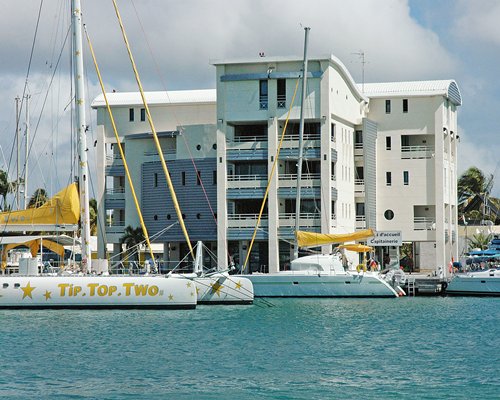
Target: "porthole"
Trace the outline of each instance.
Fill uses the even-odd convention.
[[[9,284],[7,283],[3,283],[3,287],[4,289],[9,287]]]
[[[198,218],[196,219],[201,219],[201,214],[199,213],[197,213],[196,217]]]
[[[158,220],[158,216],[156,215],[155,214],[153,218],[156,222]]]
[[[394,217],[394,212],[391,210],[386,210],[384,213],[384,217],[388,220],[392,220]]]
[[[169,214],[168,213],[166,217],[168,221],[169,220],[171,219],[171,215]]]
[[[201,150],[201,146],[199,143],[196,147],[196,148],[198,151]]]
[[[183,220],[186,219],[186,215],[184,214],[182,214],[182,218]]]
[[[217,144],[214,143],[212,147],[215,151],[217,148]]]
[[[20,284],[19,283],[15,283],[14,286],[14,288],[19,288],[20,286]]]

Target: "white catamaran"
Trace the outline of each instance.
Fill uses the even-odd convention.
[[[196,287],[191,281],[172,279],[166,276],[110,276],[91,274],[91,267],[88,176],[84,85],[82,50],[82,29],[80,0],[72,0],[73,47],[72,55],[74,68],[76,124],[78,135],[78,149],[79,181],[60,192],[40,208],[0,213],[1,230],[38,231],[48,230],[51,225],[54,231],[56,227],[76,225],[80,220],[82,256],[80,272],[62,271],[56,274],[41,273],[36,262],[27,261],[22,263],[18,274],[5,275],[5,262],[2,263],[2,275],[0,275],[0,308],[195,308],[197,303]]]

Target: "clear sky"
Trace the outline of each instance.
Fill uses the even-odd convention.
[[[268,55],[303,55],[303,26],[310,26],[310,56],[334,54],[346,65],[356,81],[361,82],[361,63],[356,53],[362,51],[366,54],[365,82],[447,79],[456,79],[462,94],[463,105],[459,110],[459,173],[473,165],[497,177],[493,193],[500,198],[499,162],[500,84],[498,77],[500,53],[500,0],[310,0],[306,1],[288,0],[119,0],[119,4],[146,90],[215,88],[215,70],[209,60],[243,57],[256,57],[261,51]],[[69,53],[67,45],[62,51],[70,16],[68,0],[45,0],[42,7],[39,29],[34,49],[27,88],[31,96],[31,135],[34,139],[30,161],[30,193],[37,187],[43,187],[54,193],[70,180],[70,114]],[[15,155],[12,151],[15,126],[14,97],[23,93],[40,1],[12,0],[2,0],[0,19],[0,46],[2,55],[0,65],[0,169],[10,165],[10,174],[15,173]],[[107,88],[119,91],[137,91],[111,3],[106,0],[82,0],[84,19],[93,42]],[[89,103],[99,92],[92,64],[87,56]],[[91,155],[95,138],[95,113],[89,110],[89,147]],[[60,55],[59,67],[55,68]]]

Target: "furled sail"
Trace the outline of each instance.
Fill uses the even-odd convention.
[[[373,247],[357,243],[358,244],[347,244],[338,246],[339,249],[343,249],[360,253],[363,253],[368,252],[373,250]]]
[[[20,230],[35,230],[42,225],[44,230],[49,230],[48,226],[54,226],[54,231],[56,226],[75,225],[78,223],[80,215],[80,204],[77,184],[73,183],[62,190],[55,195],[44,204],[37,208],[0,213],[0,229],[7,230],[14,230],[9,228],[20,228]]]
[[[349,242],[357,240],[364,240],[375,235],[372,229],[366,229],[351,233],[339,234],[324,234],[312,232],[300,231],[296,231],[296,236],[297,242],[299,247],[313,247],[323,245],[327,245],[335,243],[340,243]]]

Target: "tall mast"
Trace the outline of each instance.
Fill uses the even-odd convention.
[[[29,145],[29,131],[30,127],[29,122],[29,100],[31,96],[28,93],[25,97],[26,101],[26,114],[25,119],[26,117],[25,126],[25,153],[24,176],[24,208],[27,209],[28,207],[29,196],[28,191],[28,167]]]
[[[296,206],[295,217],[295,233],[299,230],[300,226],[301,186],[302,163],[303,155],[303,145],[304,123],[304,106],[307,93],[307,73],[308,61],[307,57],[308,35],[311,27],[305,27],[304,51],[303,64],[302,94],[302,98],[300,112],[299,139],[297,174]],[[294,259],[298,258],[299,251],[297,242],[295,243],[294,250]]]
[[[79,179],[80,205],[80,214],[82,250],[82,266],[85,271],[90,272],[91,249],[90,248],[90,230],[89,197],[88,170],[86,132],[87,128],[85,112],[85,103],[83,58],[81,8],[80,0],[73,0],[72,5],[73,39],[73,53],[72,55],[74,68],[76,124],[78,141],[77,151],[78,155]]]
[[[19,197],[20,193],[19,191],[20,185],[20,104],[20,100],[19,96],[15,98],[16,106],[16,148],[17,152],[16,161],[16,191],[15,195],[17,211],[20,209],[20,201]]]

